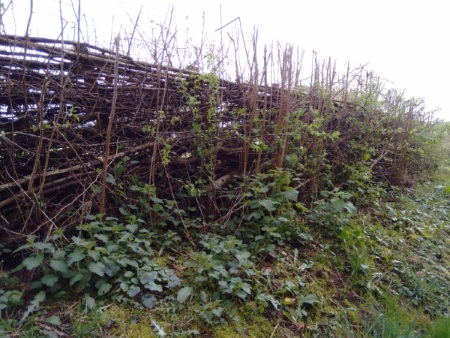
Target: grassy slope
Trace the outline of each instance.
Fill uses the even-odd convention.
[[[149,325],[149,312],[130,310],[123,306],[113,305],[102,310],[103,315],[98,315],[97,332],[102,327],[103,335],[133,337],[156,336],[158,324],[168,332],[184,332],[187,337],[196,329],[202,336],[225,337],[391,337],[412,337],[421,336],[448,337],[449,319],[439,319],[436,314],[450,314],[450,273],[448,269],[450,265],[450,196],[435,188],[435,184],[427,183],[414,192],[406,193],[394,201],[384,203],[362,217],[367,245],[355,255],[338,247],[336,239],[320,229],[316,229],[314,241],[306,246],[277,248],[277,257],[264,259],[256,264],[256,277],[268,280],[273,289],[273,294],[280,299],[287,297],[297,300],[302,295],[315,294],[318,300],[312,305],[305,304],[301,307],[308,315],[296,316],[295,305],[283,304],[276,311],[269,306],[263,313],[259,313],[256,302],[236,300],[231,324],[208,324],[204,317],[203,305],[194,301],[183,309],[171,313],[169,308],[159,308],[151,311],[150,315],[155,321],[155,325]],[[76,329],[81,333],[84,324],[92,335],[92,318],[79,315],[76,319]],[[443,183],[450,186],[450,168],[443,168],[439,179]],[[289,289],[294,284],[302,287]]]
[[[342,247],[341,242],[326,229],[318,226],[312,229],[314,240],[304,245],[278,245],[272,255],[267,255],[254,262],[254,274],[247,277],[253,293],[262,295],[259,299],[234,297],[232,303],[214,300],[214,293],[199,294],[202,287],[182,304],[175,301],[176,295],[169,297],[151,310],[142,310],[116,304],[109,300],[99,301],[93,310],[89,310],[78,300],[50,300],[38,315],[46,318],[58,314],[63,322],[52,326],[40,323],[38,328],[54,328],[78,337],[153,337],[164,336],[162,332],[176,336],[231,337],[449,337],[450,321],[447,317],[450,312],[450,196],[442,187],[450,186],[450,167],[441,167],[435,180],[442,186],[437,188],[437,183],[425,183],[414,191],[398,193],[397,198],[389,198],[360,212],[357,221],[363,231],[364,245],[357,250]],[[157,258],[160,262],[172,267],[183,281],[192,284],[195,274],[187,265],[195,253],[190,247],[181,245],[175,250],[166,250]],[[13,336],[25,332],[30,336],[36,320],[32,315],[21,327],[12,329]],[[218,238],[219,243],[228,240]]]

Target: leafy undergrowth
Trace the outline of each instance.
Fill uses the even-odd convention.
[[[195,248],[175,228],[149,229],[135,207],[121,210],[123,220],[102,215],[93,216],[71,234],[57,232],[42,243],[33,237],[15,253],[25,258],[17,268],[0,273],[0,336],[95,337],[426,337],[448,337],[450,330],[450,219],[450,181],[444,170],[441,177],[442,185],[426,183],[414,192],[398,192],[391,196],[381,194],[370,203],[357,207],[353,204],[355,196],[337,189],[323,193],[311,212],[297,202],[297,192],[289,188],[290,180],[286,173],[276,172],[263,184],[264,177],[255,178],[250,184],[252,188],[245,195],[247,212],[227,222],[227,230],[220,224],[206,232],[194,230],[203,228],[185,214],[184,221],[192,236]],[[153,212],[158,212],[162,219],[169,220],[175,207],[173,203],[156,199]],[[176,219],[171,219],[172,226],[178,224]],[[3,254],[10,255],[7,249],[2,248]],[[230,200],[238,197],[229,193]]]

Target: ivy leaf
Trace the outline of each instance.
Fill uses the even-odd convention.
[[[181,304],[185,303],[187,299],[192,293],[192,288],[190,287],[184,287],[178,291],[177,298],[178,302],[182,303]]]
[[[56,271],[63,273],[65,273],[68,271],[67,266],[67,265],[64,261],[52,259],[50,262],[50,266]]]
[[[55,285],[55,284],[58,280],[58,276],[54,274],[49,274],[47,275],[46,275],[41,278],[41,282],[45,285],[51,287]]]
[[[111,277],[115,275],[119,270],[120,272],[120,267],[116,264],[112,262],[107,262],[105,265],[105,272],[107,276]]]
[[[103,277],[105,272],[106,268],[104,264],[100,262],[91,262],[88,266],[89,270],[94,273],[102,277]]]
[[[264,200],[259,201],[259,204],[264,207],[267,211],[271,212],[276,210],[276,205],[281,204],[278,202],[267,199],[266,199]]]
[[[251,294],[251,286],[247,283],[243,282],[241,287],[243,291],[247,293],[247,294]]]
[[[176,287],[181,285],[181,281],[176,275],[172,275],[169,277],[169,281],[167,285],[169,288]]]
[[[128,296],[132,298],[136,296],[141,290],[141,288],[137,286],[135,286],[131,288],[127,291]]]
[[[44,256],[43,254],[37,254],[36,256],[32,256],[27,258],[23,261],[23,265],[29,270],[31,270],[37,267],[43,262]]]
[[[153,291],[162,292],[162,286],[158,284],[157,284],[154,282],[149,282],[143,286],[145,287],[145,288],[150,290]]]
[[[152,294],[148,295],[146,295],[142,297],[142,303],[145,307],[150,308],[154,307],[156,299],[156,297]]]
[[[106,295],[104,294],[108,293],[112,286],[112,285],[108,283],[105,283],[101,285],[98,291],[98,295],[101,296]]]
[[[139,278],[141,283],[145,285],[146,284],[150,283],[154,283],[154,281],[158,278],[158,274],[156,271],[152,271],[150,272],[146,272],[142,274]]]

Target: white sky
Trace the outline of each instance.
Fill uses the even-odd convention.
[[[385,85],[406,91],[406,97],[423,97],[429,110],[442,108],[435,116],[450,122],[450,47],[448,36],[450,32],[449,4],[447,0],[300,0],[295,1],[283,0],[266,1],[236,0],[81,0],[84,25],[89,28],[89,37],[91,44],[96,38],[106,46],[119,31],[122,36],[132,31],[131,19],[135,19],[142,5],[143,10],[140,21],[141,28],[148,27],[148,35],[153,24],[163,22],[170,6],[174,6],[174,22],[178,26],[180,34],[184,35],[187,23],[189,35],[195,38],[202,29],[202,17],[205,12],[205,30],[210,40],[219,39],[219,33],[213,32],[222,25],[239,16],[248,41],[255,26],[259,29],[259,42],[269,44],[273,41],[289,42],[304,50],[306,55],[316,51],[320,59],[335,59],[339,67],[346,70],[346,63],[350,61],[350,69],[369,63],[367,69],[372,70],[382,78],[391,81]],[[60,31],[59,5],[57,0],[34,0],[34,11],[30,35],[57,38]],[[30,0],[13,0],[13,12],[10,7],[3,19],[7,33],[21,35],[25,32]],[[63,4],[63,16],[67,22],[66,32],[74,30],[75,25],[72,7],[78,8],[78,0],[61,0]],[[230,25],[229,29],[235,32],[235,27]],[[10,1],[4,0],[5,5]]]

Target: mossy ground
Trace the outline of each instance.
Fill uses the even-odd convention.
[[[404,336],[409,337],[448,337],[449,320],[444,317],[449,314],[450,304],[448,297],[450,293],[450,231],[448,219],[450,215],[450,197],[435,189],[435,184],[426,184],[417,191],[404,194],[394,202],[385,202],[389,207],[386,212],[366,216],[366,246],[358,255],[367,265],[367,270],[355,270],[351,251],[340,248],[334,239],[321,229],[316,229],[314,241],[304,246],[278,248],[278,259],[268,258],[259,262],[256,267],[256,275],[268,279],[275,297],[279,297],[315,294],[318,300],[314,305],[303,307],[308,314],[302,318],[292,319],[284,304],[276,310],[268,307],[262,313],[254,301],[236,301],[231,309],[224,311],[225,321],[209,323],[202,318],[200,309],[205,305],[193,301],[178,312],[170,312],[169,307],[146,311],[115,304],[107,308],[98,324],[98,329],[109,337],[158,337],[154,323],[175,336],[192,336],[215,337],[371,337],[382,331],[392,335],[380,335],[384,337]],[[390,214],[390,210],[396,208],[402,211],[400,220]],[[285,285],[302,284],[297,291],[290,291]]]

